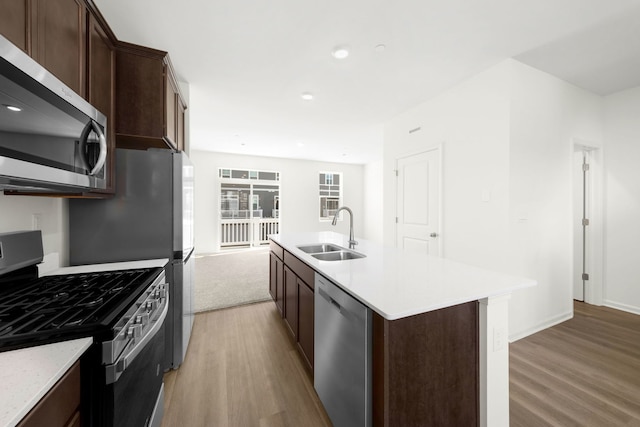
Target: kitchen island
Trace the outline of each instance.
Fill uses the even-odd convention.
[[[372,362],[373,380],[372,395],[373,425],[460,425],[507,426],[509,419],[508,368],[508,299],[511,292],[534,285],[535,281],[485,270],[442,258],[407,252],[361,240],[354,250],[366,257],[340,261],[322,261],[298,248],[305,245],[331,244],[348,248],[348,237],[333,232],[272,234],[272,258],[282,251],[283,271],[300,270],[299,263],[326,278],[373,311],[373,358]],[[287,306],[292,300],[285,283],[282,291],[272,292],[286,320]],[[297,318],[302,319],[307,306],[300,295],[297,305]],[[307,272],[299,275],[310,286]],[[272,282],[279,275],[271,273]]]

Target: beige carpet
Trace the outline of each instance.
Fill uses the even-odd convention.
[[[194,304],[196,312],[206,311],[256,302],[270,299],[269,288],[269,247],[243,250],[196,257],[195,262]]]

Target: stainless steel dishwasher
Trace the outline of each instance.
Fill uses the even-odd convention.
[[[370,309],[345,292],[321,275],[315,274],[315,310],[314,319],[315,323],[314,346],[314,387],[335,427],[372,426],[372,389],[371,385],[372,373],[371,363],[372,329],[372,314]]]

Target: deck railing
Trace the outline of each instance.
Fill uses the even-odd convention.
[[[268,243],[268,234],[277,234],[279,231],[279,218],[255,218],[253,219],[221,219],[221,234],[220,247],[235,246],[256,246]]]

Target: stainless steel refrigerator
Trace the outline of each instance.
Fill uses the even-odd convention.
[[[170,259],[166,269],[166,275],[169,282],[169,310],[166,323],[165,370],[178,368],[184,359],[188,344],[194,319],[193,296],[194,260],[192,256],[194,248],[193,219],[194,176],[192,163],[184,153],[166,149],[132,150],[117,149],[116,154],[116,194],[114,198],[100,200],[72,199],[69,203],[69,238],[70,264],[74,265],[165,258]]]

